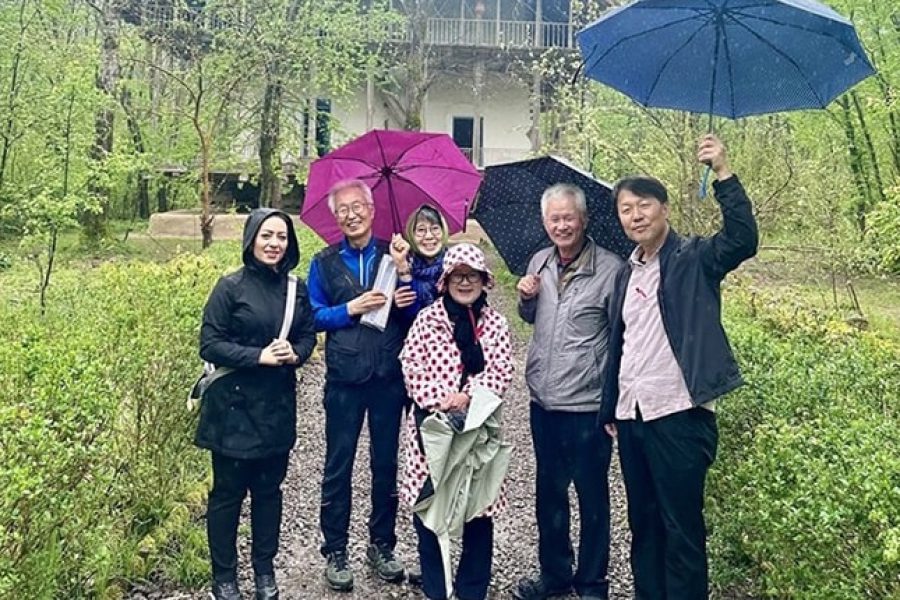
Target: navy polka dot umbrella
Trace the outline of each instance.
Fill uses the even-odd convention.
[[[475,208],[470,215],[482,226],[511,272],[521,276],[525,274],[529,260],[537,251],[552,244],[543,226],[540,204],[541,195],[551,185],[562,183],[577,185],[585,192],[588,212],[587,234],[599,245],[625,258],[635,246],[627,237],[619,222],[611,194],[611,186],[557,157],[544,156],[537,158],[487,167]]]

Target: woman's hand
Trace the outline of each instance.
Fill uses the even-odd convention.
[[[408,255],[410,248],[409,243],[399,234],[393,234],[390,246],[390,253],[392,258],[399,273],[408,272],[409,268],[408,261]]]
[[[447,395],[440,406],[441,410],[445,412],[463,411],[466,410],[469,404],[470,400],[469,396],[463,392],[456,392]]]
[[[259,359],[259,364],[265,366],[278,366],[286,364],[295,364],[299,361],[291,345],[287,340],[282,340],[276,339],[263,349]]]

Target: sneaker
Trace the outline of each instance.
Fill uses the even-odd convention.
[[[375,571],[379,578],[386,582],[397,583],[402,581],[404,577],[404,566],[400,561],[395,558],[392,550],[374,543],[368,546],[367,553],[367,562]]]
[[[349,566],[346,552],[342,550],[338,550],[327,554],[327,565],[325,571],[325,578],[330,588],[336,591],[343,592],[348,592],[352,590],[354,585],[353,574]]]
[[[514,589],[512,595],[515,600],[545,600],[553,596],[566,596],[571,590],[571,586],[567,586],[551,588],[541,575],[530,578],[522,578]]]
[[[256,600],[279,600],[279,591],[273,574],[264,574],[255,576],[255,592]]]
[[[211,600],[243,600],[236,581],[228,581],[226,582],[217,582],[213,584],[211,594]]]

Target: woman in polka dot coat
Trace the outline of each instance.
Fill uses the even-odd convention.
[[[439,299],[420,312],[408,334],[401,356],[404,378],[409,396],[418,408],[408,414],[405,441],[405,470],[400,495],[410,506],[415,504],[428,477],[428,469],[417,428],[417,412],[421,423],[422,411],[460,412],[466,410],[472,385],[476,382],[500,396],[504,394],[513,376],[510,337],[507,320],[486,303],[485,289],[493,286],[494,278],[486,266],[483,251],[471,244],[463,243],[450,248],[445,254],[443,271],[438,283]],[[501,492],[500,497],[477,518],[464,525],[463,548],[453,590],[459,600],[481,600],[486,597],[491,574],[493,518],[506,507],[506,496]],[[430,600],[443,600],[447,597],[439,547],[436,536],[414,516],[414,525],[418,535],[423,591]]]

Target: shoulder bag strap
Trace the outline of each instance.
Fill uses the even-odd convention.
[[[293,320],[296,302],[297,284],[297,276],[290,274],[288,276],[288,284],[283,321],[278,339],[283,340],[287,339]]]

